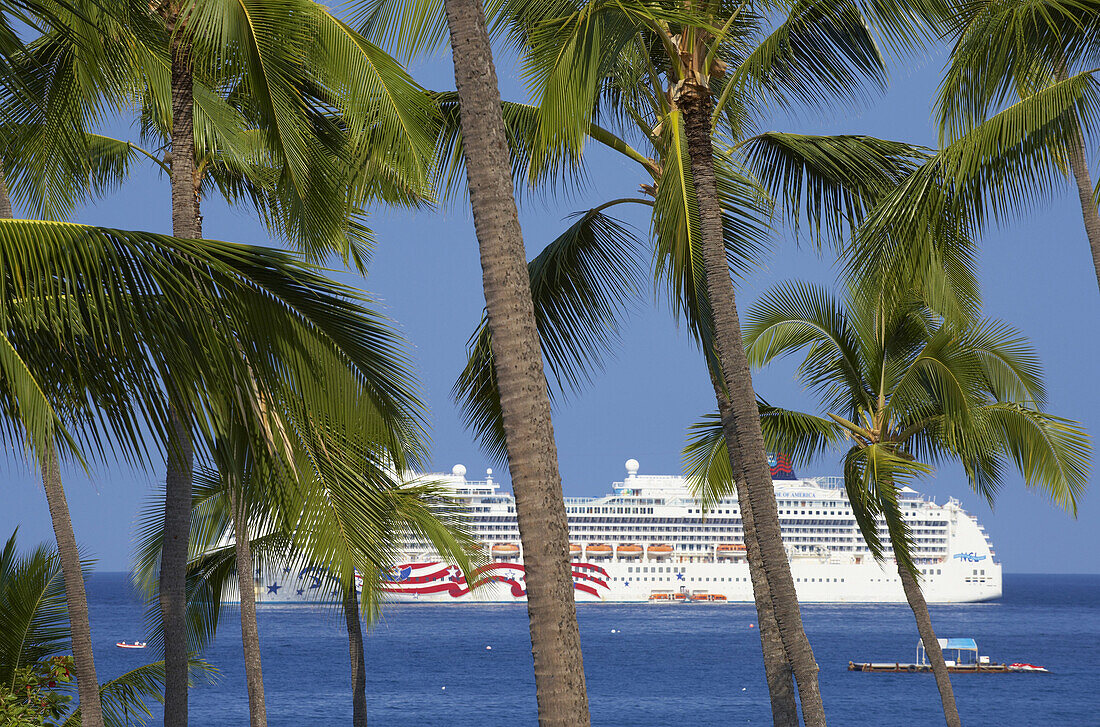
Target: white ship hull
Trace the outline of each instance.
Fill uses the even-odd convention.
[[[615,493],[601,498],[567,498],[575,596],[578,603],[680,603],[753,602],[752,589],[744,553],[742,524],[736,498],[723,500],[704,514],[680,477],[637,476],[637,461],[629,461],[627,480],[614,485]],[[872,557],[856,525],[842,486],[836,478],[795,479],[787,466],[787,479],[776,479],[775,488],[782,531],[799,600],[804,603],[902,603],[906,601],[889,547],[881,564]],[[501,603],[526,601],[522,554],[512,496],[498,492],[490,476],[483,482],[466,481],[464,468],[457,465],[451,476],[431,475],[432,481],[449,480],[457,499],[469,508],[473,528],[490,560],[468,583],[467,578],[421,543],[405,542],[406,561],[382,577],[381,586],[392,603]],[[905,487],[899,499],[913,539],[913,556],[922,576],[922,589],[928,603],[966,603],[1000,598],[1003,577],[989,540],[975,518],[953,500],[939,506]],[[311,568],[296,573],[286,568],[256,575],[255,589],[259,602],[313,602],[334,600],[334,590],[325,573]],[[880,523],[880,538],[889,543],[884,523]]]
[[[722,602],[751,603],[753,598],[747,563],[592,563],[585,561],[574,564],[603,569],[607,575],[592,570],[590,577],[580,578],[575,570],[575,598],[578,603],[649,603],[716,602],[699,596],[725,596]],[[881,566],[875,563],[831,563],[810,559],[794,558],[791,567],[798,597],[801,603],[905,603],[906,599],[893,561]],[[389,586],[388,600],[400,603],[502,603],[527,601],[523,589],[522,565],[507,569],[504,581],[485,583],[470,591],[461,577],[456,581],[445,575],[431,582],[404,585],[399,582]],[[975,568],[976,563],[956,562],[947,566],[931,567],[933,573],[924,577],[922,589],[928,603],[961,603],[993,600],[1002,596],[1000,564]],[[687,597],[682,600],[663,596],[682,593]]]

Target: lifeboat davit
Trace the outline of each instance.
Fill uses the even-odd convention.
[[[519,545],[505,543],[503,544],[492,545],[491,552],[493,556],[502,557],[511,557],[518,556],[519,552]]]
[[[619,557],[635,558],[641,556],[643,552],[643,549],[641,545],[633,544],[624,544],[617,547],[617,553]]]
[[[648,547],[647,551],[649,558],[661,558],[670,556],[673,551],[673,546],[669,544],[656,544]]]
[[[612,555],[613,551],[611,546],[606,544],[598,543],[596,544],[591,544],[586,547],[586,553],[589,557],[602,558],[610,557]]]
[[[732,558],[742,556],[745,552],[745,545],[741,544],[721,544],[716,547],[717,556],[720,558]]]

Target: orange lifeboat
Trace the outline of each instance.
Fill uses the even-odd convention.
[[[647,551],[649,558],[658,558],[667,557],[671,555],[673,551],[673,546],[668,544],[656,544],[648,547]]]
[[[610,545],[600,543],[587,545],[586,553],[589,557],[602,558],[610,557],[614,551]]]
[[[570,555],[575,557],[579,557],[582,552],[582,546],[578,544],[570,543],[569,548]]]
[[[643,552],[643,548],[641,545],[633,544],[624,544],[617,547],[617,555],[620,557],[626,557],[631,558],[640,557]]]
[[[745,552],[745,545],[741,544],[721,544],[716,547],[717,556],[720,558],[732,558],[742,556]]]
[[[693,602],[727,602],[728,600],[726,596],[722,594],[709,593],[705,592],[696,592],[691,595],[690,600]]]
[[[502,544],[497,544],[492,546],[491,551],[492,555],[498,557],[511,557],[518,556],[520,548],[514,544],[504,543]]]

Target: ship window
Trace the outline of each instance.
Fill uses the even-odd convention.
[[[939,575],[941,574],[941,570],[939,569],[937,569],[936,572],[937,575]]]

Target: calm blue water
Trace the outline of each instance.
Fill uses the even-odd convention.
[[[752,605],[657,607],[642,605],[581,605],[579,614],[594,726],[771,724]],[[525,606],[392,606],[367,638],[368,707],[371,726],[508,727],[535,724],[535,698]],[[972,636],[994,661],[1024,661],[1048,666],[1052,675],[958,675],[953,681],[964,722],[973,725],[1100,725],[1100,576],[1005,575],[1003,600],[997,603],[932,607],[932,617],[940,636]],[[942,725],[938,696],[932,675],[848,673],[848,660],[913,660],[917,638],[912,615],[905,606],[807,606],[803,608],[805,623],[821,669],[820,680],[831,725]],[[350,722],[347,640],[339,613],[321,607],[260,605],[259,620],[270,725],[339,724]],[[130,592],[125,574],[97,574],[88,586],[100,679],[110,678],[153,655],[114,648],[115,640],[140,638],[143,608]],[[239,612],[232,608],[206,657],[222,671],[218,682],[191,691],[191,724],[215,727],[247,724],[247,703],[239,637]]]

